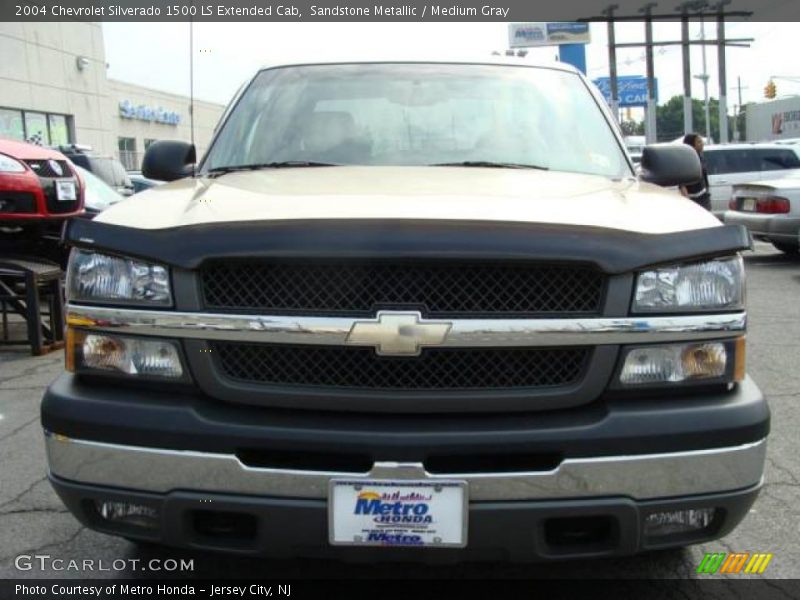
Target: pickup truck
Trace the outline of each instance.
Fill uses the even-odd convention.
[[[313,556],[352,560],[540,560],[623,555],[702,542],[725,536],[745,518],[761,487],[770,414],[764,396],[745,372],[744,251],[752,244],[744,227],[728,226],[669,188],[700,179],[697,153],[679,144],[645,147],[638,178],[611,114],[594,86],[572,67],[504,59],[458,62],[337,62],[281,65],[260,70],[231,101],[202,160],[188,142],[160,141],[147,148],[142,174],[169,182],[109,208],[92,220],[73,220],[63,237],[72,248],[67,278],[68,312],[66,371],[48,388],[41,408],[51,483],[69,510],[89,528],[134,540],[194,549],[269,556]]]

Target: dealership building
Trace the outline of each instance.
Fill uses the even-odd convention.
[[[754,141],[778,140],[792,138],[800,138],[800,96],[791,96],[755,104],[746,105],[746,114],[747,140]]]
[[[101,23],[66,21],[57,23],[22,23],[0,22],[0,113],[0,137],[24,140],[39,140],[46,145],[76,143],[91,146],[96,154],[117,156],[129,170],[138,169],[145,149],[154,141],[164,139],[191,140],[189,96],[182,96],[108,78]],[[194,99],[194,136],[199,155],[205,150],[225,106]]]

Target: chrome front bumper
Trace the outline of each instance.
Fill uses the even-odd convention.
[[[242,463],[235,455],[138,447],[79,440],[46,432],[46,444],[50,473],[60,479],[91,485],[165,494],[176,490],[266,496],[278,498],[326,499],[330,480],[335,478],[405,480],[463,480],[467,482],[470,501],[534,500],[620,496],[641,500],[687,496],[737,490],[758,485],[762,480],[767,440],[731,447],[671,453],[564,459],[554,470],[505,473],[427,473],[421,463],[376,462],[370,471],[364,473],[308,471],[251,467]]]

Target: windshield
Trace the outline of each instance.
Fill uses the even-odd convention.
[[[101,211],[118,202],[125,199],[102,180],[89,171],[75,164],[75,169],[79,172],[85,184],[85,204],[86,208],[96,211]]]
[[[465,163],[483,167],[498,163],[601,175],[613,178],[632,175],[621,148],[589,89],[576,74],[555,69],[489,65],[427,64],[389,64],[299,65],[261,71],[229,116],[203,163],[204,171],[251,165],[279,165],[287,163],[320,163],[340,165],[403,165],[414,166]]]

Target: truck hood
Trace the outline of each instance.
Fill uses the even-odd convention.
[[[719,221],[708,212],[676,193],[631,179],[613,181],[603,177],[559,172],[512,169],[447,167],[346,167],[291,168],[229,173],[215,178],[184,179],[140,193],[111,207],[95,219],[100,222],[143,229],[163,229],[210,223],[289,220],[364,219],[456,220],[522,222],[601,227],[641,233],[659,234],[719,226]]]

